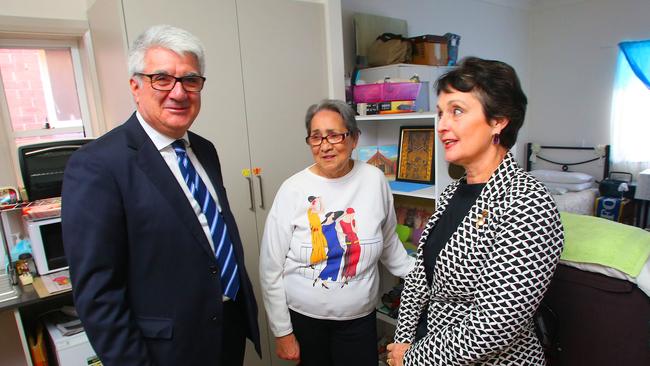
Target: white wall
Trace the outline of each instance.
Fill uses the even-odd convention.
[[[409,36],[414,36],[426,34],[442,35],[448,32],[460,35],[459,59],[466,56],[474,56],[503,61],[514,67],[520,77],[523,89],[528,95],[530,90],[529,73],[529,40],[530,18],[526,1],[486,0],[412,0],[405,2],[390,0],[342,0],[344,46],[346,71],[350,71],[354,65],[354,34],[352,26],[352,17],[355,12],[374,14],[407,20]],[[520,134],[524,135],[529,124],[526,120]],[[518,145],[518,156],[522,156],[523,143]]]
[[[623,40],[650,39],[650,26],[648,20],[650,13],[650,0],[608,0],[554,1],[561,5],[534,8],[532,12],[531,33],[531,87],[529,91],[530,107],[527,120],[529,124],[528,134],[536,141],[543,144],[580,145],[590,145],[610,143],[609,124],[612,88],[618,50],[617,43]]]
[[[87,0],[3,0],[0,9],[0,15],[58,19],[67,19],[86,20]]]
[[[528,72],[527,44],[528,40],[529,18],[526,9],[500,5],[484,1],[474,0],[413,0],[406,2],[390,0],[342,0],[344,42],[346,70],[351,70],[354,60],[354,34],[352,28],[352,17],[355,12],[374,14],[407,20],[409,36],[428,34],[441,35],[448,32],[460,35],[459,58],[472,55],[484,58],[499,59],[512,65],[524,77]]]

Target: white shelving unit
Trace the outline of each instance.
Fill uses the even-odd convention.
[[[379,311],[376,312],[377,316],[377,320],[378,319],[384,322],[393,326],[396,326],[397,324],[397,319],[395,319]]]
[[[392,191],[393,195],[396,195],[414,197],[435,200],[435,187],[436,186],[432,185],[425,188],[413,191],[406,191],[394,190]]]
[[[430,112],[414,113],[379,115],[356,116],[357,123],[362,132],[358,146],[389,145],[399,143],[400,126],[435,126],[436,113]],[[437,187],[444,187],[452,181],[447,172],[447,165],[444,159],[444,152],[436,136],[435,143],[435,155],[434,160],[435,184],[427,186],[416,190],[402,191],[398,189],[393,189],[393,196],[399,196],[414,197],[427,200],[433,206],[436,198],[439,193]],[[397,324],[397,320],[377,310],[377,318],[381,324],[381,332],[391,334]],[[396,280],[385,268],[381,267],[380,272],[381,277],[380,294],[387,292],[396,284]],[[409,185],[411,183],[403,182],[401,184]]]
[[[356,119],[358,121],[374,121],[378,122],[383,121],[397,121],[408,120],[412,121],[423,120],[434,120],[436,116],[436,112],[412,112],[414,113],[392,114],[381,114],[373,115],[357,116]]]
[[[437,113],[431,111],[412,113],[356,116],[358,126],[362,132],[358,146],[376,146],[399,144],[400,126],[430,126],[435,128]],[[429,108],[435,111],[436,107],[437,97],[433,91],[432,86],[439,76],[450,70],[450,68],[419,65],[398,64],[361,70],[359,77],[367,82],[382,80],[387,77],[394,79],[407,79],[416,74],[420,77],[420,81],[427,82],[429,94]],[[452,178],[448,175],[448,166],[444,158],[444,149],[436,136],[435,140],[434,173],[434,184],[417,190],[402,191],[398,189],[393,189],[393,195],[398,196],[413,197],[426,200],[427,204],[435,205],[435,200],[446,186],[452,182]],[[390,290],[397,281],[382,265],[380,272],[381,278],[380,295]],[[397,323],[396,319],[378,311],[377,318],[381,322],[382,331],[392,333]]]
[[[357,116],[356,118],[358,125],[362,132],[358,146],[377,146],[399,144],[400,126],[428,126],[435,127],[436,113],[430,112],[425,113],[413,113]],[[435,149],[434,164],[435,184],[429,186],[425,188],[409,191],[397,189],[393,189],[393,193],[396,195],[408,196],[435,200],[441,192],[452,180],[447,171],[448,167],[444,157],[444,150],[436,136],[434,144]]]

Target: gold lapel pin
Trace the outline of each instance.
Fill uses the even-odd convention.
[[[483,210],[477,219],[476,224],[477,229],[478,228],[485,224],[485,219],[486,219],[488,215],[488,211],[487,210]]]

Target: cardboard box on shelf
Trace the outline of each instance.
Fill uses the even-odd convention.
[[[437,66],[444,66],[448,64],[448,57],[447,40],[444,36],[428,35],[424,35],[410,38],[413,43],[413,56],[412,63],[417,64]]]

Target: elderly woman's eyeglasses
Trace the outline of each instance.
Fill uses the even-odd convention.
[[[135,73],[135,75],[148,77],[150,79],[152,88],[161,91],[171,91],[175,86],[177,82],[181,82],[183,89],[187,92],[200,92],[204,85],[206,78],[201,76],[195,75],[179,77],[175,77],[171,75],[158,73],[154,74]]]
[[[350,135],[350,131],[343,133],[331,134],[324,136],[315,135],[311,135],[306,137],[306,143],[313,147],[320,146],[325,139],[330,144],[337,144],[343,142],[346,137]]]

